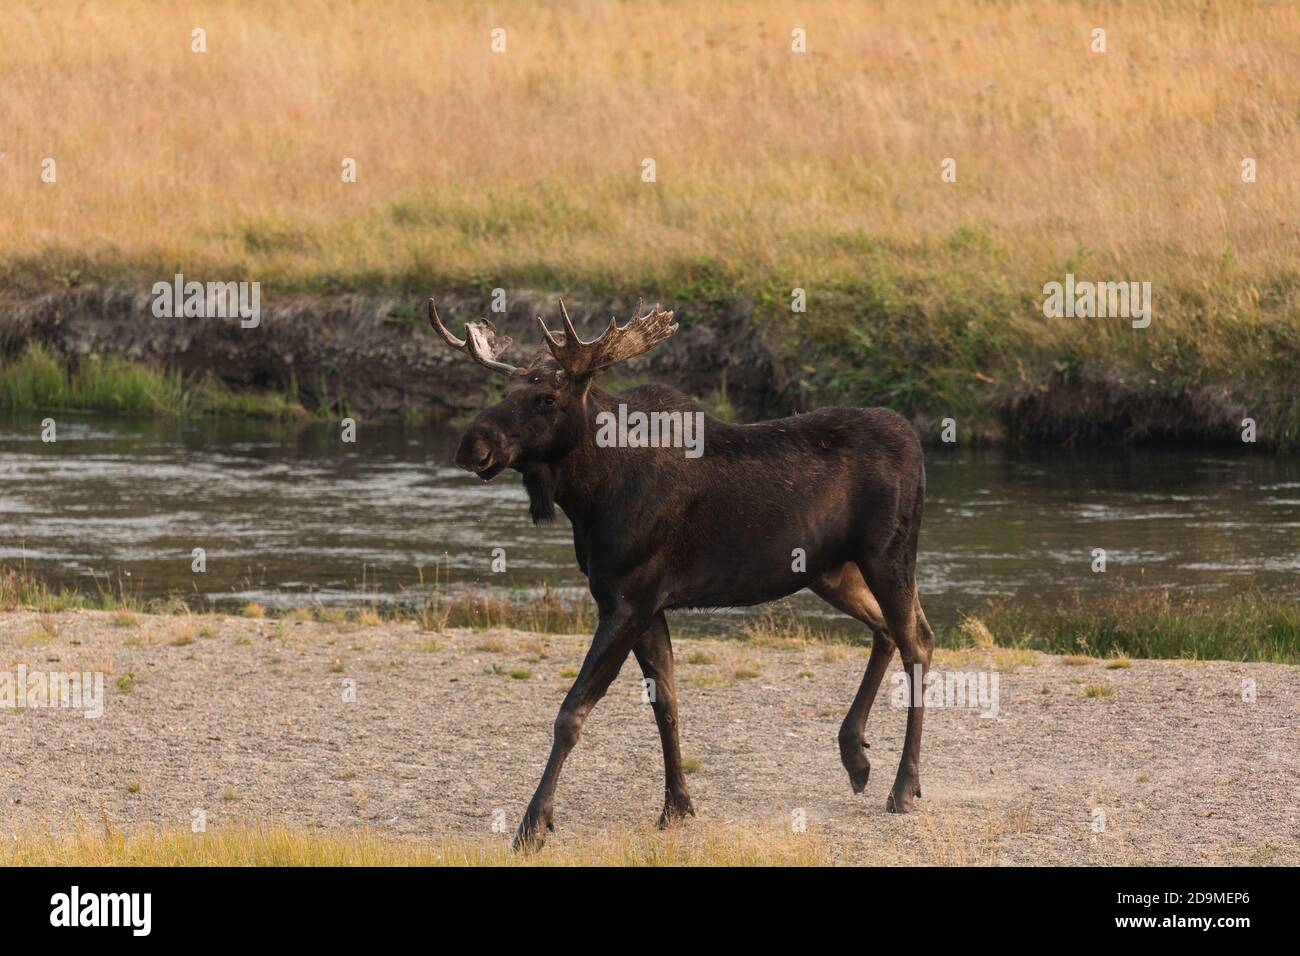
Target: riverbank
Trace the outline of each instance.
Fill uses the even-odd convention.
[[[1139,331],[1115,320],[1043,318],[1040,293],[1031,285],[984,288],[984,276],[1001,275],[1008,262],[970,262],[924,280],[908,277],[907,256],[874,254],[865,276],[819,289],[807,313],[792,313],[777,289],[736,283],[706,267],[682,277],[682,286],[594,291],[589,276],[564,289],[566,303],[582,334],[596,335],[612,315],[627,318],[640,292],[673,307],[682,329],[662,347],[607,376],[607,389],[656,380],[683,389],[722,417],[756,420],[828,404],[888,406],[908,416],[926,441],[966,444],[1022,442],[1111,444],[1145,442],[1219,445],[1228,448],[1293,450],[1300,439],[1300,403],[1291,374],[1300,364],[1300,310],[1292,293],[1261,296],[1259,287],[1223,283],[1210,301],[1167,299],[1159,321]],[[73,408],[128,414],[229,414],[259,417],[446,417],[468,414],[490,401],[498,384],[430,333],[413,277],[394,277],[383,291],[322,295],[292,288],[264,294],[264,314],[257,329],[242,329],[238,320],[156,318],[145,277],[136,284],[118,279],[0,297],[0,407],[54,410]],[[488,317],[516,341],[506,358],[525,365],[539,344],[534,317],[557,314],[559,294],[508,290],[503,312],[494,312],[491,293],[430,278],[420,292],[438,294],[445,316]]]
[[[1004,649],[1010,652],[1045,652],[1086,659],[1100,659],[1118,668],[1131,658],[1158,658],[1195,661],[1214,660],[1300,664],[1300,602],[1248,591],[1228,597],[1200,598],[1157,590],[1126,589],[1104,597],[1074,597],[1054,605],[1019,604],[1004,600],[986,601],[961,619],[960,626],[938,633],[938,646],[955,651]],[[527,592],[445,591],[434,585],[402,602],[381,604],[362,595],[352,605],[325,605],[305,599],[277,611],[252,602],[245,606],[241,617],[281,634],[301,623],[372,626],[411,625],[431,634],[451,627],[482,631],[506,629],[546,634],[591,634],[597,623],[594,604],[586,595],[563,595],[548,588]],[[144,600],[132,595],[121,580],[106,583],[95,593],[49,586],[37,576],[0,565],[0,612],[34,611],[46,615],[71,611],[109,612],[131,627],[144,615],[174,616],[192,630],[208,608],[190,605],[181,594],[165,600]],[[807,644],[859,646],[870,640],[865,630],[834,628],[800,614],[784,602],[768,605],[741,624],[727,627],[723,636],[742,645],[782,647]]]
[[[0,830],[29,836],[7,854],[23,861],[203,858],[205,840],[215,862],[257,846],[245,824],[266,820],[281,854],[311,855],[301,837],[305,826],[340,844],[424,841],[472,850],[470,861],[504,861],[504,848],[544,761],[556,711],[590,638],[504,630],[425,630],[412,622],[272,621],[245,617],[0,612],[0,665],[105,674],[102,717],[36,706],[1,711],[3,760],[25,772],[0,776]],[[1300,749],[1300,670],[1283,665],[1180,661],[1108,661],[999,649],[943,649],[935,657],[937,673],[997,676],[996,717],[985,703],[929,707],[924,745],[924,796],[910,817],[886,814],[883,801],[902,746],[906,709],[891,702],[899,665],[893,667],[867,726],[875,771],[864,795],[853,795],[839,761],[834,735],[866,665],[867,648],[814,642],[774,644],[677,638],[683,748],[698,817],[684,826],[707,844],[723,825],[740,828],[739,847],[767,846],[767,860],[916,864],[1296,864],[1291,777]],[[665,846],[643,830],[657,816],[663,792],[658,737],[634,667],[628,666],[593,713],[561,781],[550,852],[560,860],[594,843],[616,856],[629,833],[642,856]],[[212,836],[185,839],[198,810]],[[805,821],[806,844],[790,824]]]

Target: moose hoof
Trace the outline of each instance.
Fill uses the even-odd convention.
[[[554,830],[552,815],[549,811],[543,812],[534,810],[530,805],[512,843],[512,849],[518,852],[529,853],[539,851],[544,845],[546,832]]]
[[[870,744],[863,742],[841,742],[841,760],[850,777],[851,784],[854,794],[861,793],[866,787],[870,773],[870,762],[865,751],[869,748]]]
[[[665,829],[677,823],[684,821],[687,816],[695,816],[695,811],[688,795],[683,795],[679,797],[668,796],[666,800],[658,822],[659,829]]]
[[[903,786],[895,785],[887,799],[886,810],[892,813],[910,813],[913,806],[913,798],[921,795],[919,783]]]

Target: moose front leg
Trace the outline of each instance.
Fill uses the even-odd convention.
[[[553,745],[539,785],[524,815],[513,844],[515,849],[535,850],[544,844],[546,830],[553,830],[553,798],[559,774],[565,760],[577,741],[586,717],[614,680],[634,643],[646,630],[653,615],[638,612],[626,606],[620,606],[602,617],[579,674],[563,702],[555,722]]]
[[[665,802],[658,825],[662,828],[689,815],[695,815],[684,776],[679,742],[677,704],[672,651],[669,632],[664,614],[660,612],[646,631],[633,647],[633,652],[648,682],[647,689],[654,712],[661,740],[665,769]]]

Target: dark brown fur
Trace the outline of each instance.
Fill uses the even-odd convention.
[[[666,793],[661,826],[693,812],[681,765],[671,645],[664,612],[671,609],[755,605],[808,588],[873,631],[873,651],[859,691],[839,732],[840,753],[855,792],[865,788],[870,770],[863,737],[867,715],[896,647],[912,680],[929,667],[934,639],[915,590],[915,561],[926,487],[921,445],[907,421],[888,409],[831,408],[760,424],[736,425],[705,417],[703,457],[688,459],[681,448],[597,447],[597,414],[625,403],[630,411],[699,411],[698,405],[671,389],[650,384],[611,395],[593,386],[591,374],[569,375],[543,350],[528,368],[510,374],[505,398],[474,419],[457,450],[456,463],[489,481],[507,466],[523,473],[534,521],[549,520],[558,504],[572,523],[576,556],[599,610],[599,625],[582,667],[558,714],[551,754],[516,836],[516,846],[537,847],[553,824],[553,798],[562,764],[577,740],[584,722],[631,652],[655,687],[654,708],[665,755]],[[919,793],[919,758],[923,707],[910,707],[903,755],[886,807],[905,813]],[[796,571],[796,548],[806,554],[806,564]]]

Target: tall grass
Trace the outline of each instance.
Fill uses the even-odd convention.
[[[181,377],[176,373],[155,370],[115,357],[90,356],[71,370],[39,343],[30,343],[20,355],[9,361],[0,356],[0,407],[19,409],[89,409],[138,414],[180,408],[184,393]]]
[[[236,392],[208,373],[187,379],[179,372],[130,361],[116,356],[87,356],[71,365],[60,359],[39,342],[29,342],[22,352],[9,360],[0,355],[0,409],[37,410],[89,410],[134,415],[222,414],[249,417],[283,418],[306,413],[284,396],[273,392]]]
[[[107,610],[124,612],[141,611],[147,609],[174,611],[178,609],[178,604],[159,602],[150,606],[129,588],[125,580],[119,575],[115,581],[109,576],[95,578],[95,593],[91,594],[72,588],[52,586],[42,578],[23,567],[0,565],[0,611],[27,609],[48,613],[79,609]]]
[[[32,250],[197,266],[199,262],[288,275],[410,273],[662,276],[695,262],[780,282],[861,271],[873,256],[893,250],[936,265],[1000,248],[1014,250],[1021,274],[1058,273],[1068,264],[1179,278],[1196,291],[1224,272],[1271,278],[1295,272],[1298,235],[1284,211],[1300,208],[1300,178],[1286,173],[1300,149],[1300,10],[1295,4],[1168,2],[1158,4],[829,2],[795,11],[777,2],[534,3],[495,10],[454,2],[347,5],[317,0],[176,4],[155,0],[80,3],[65,0],[11,12],[0,40],[0,128],[6,129],[4,256],[22,258]],[[1239,164],[1248,155],[1259,163],[1258,183],[1242,185]],[[958,160],[957,183],[941,183],[938,167],[945,156]],[[1090,51],[1092,28],[1107,29],[1107,53]],[[358,182],[341,182],[342,159],[357,159]],[[45,156],[59,163],[56,184],[39,178]],[[807,31],[808,53],[790,51],[795,26]],[[207,30],[207,53],[190,52],[194,28]],[[656,159],[657,183],[642,183],[640,162]],[[506,53],[489,49],[494,27],[507,30]]]

